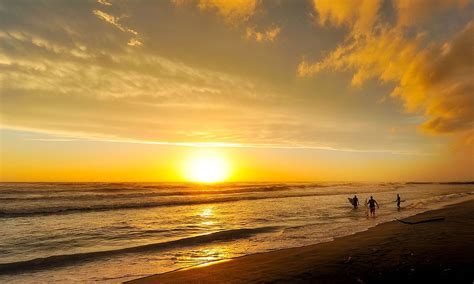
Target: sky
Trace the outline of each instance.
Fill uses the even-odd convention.
[[[0,0],[0,181],[186,181],[182,165],[195,155],[217,155],[229,166],[228,181],[456,181],[474,180],[474,1],[460,0],[313,0],[171,0],[151,1],[145,0],[47,1]]]

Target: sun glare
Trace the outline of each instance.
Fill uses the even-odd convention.
[[[223,157],[218,155],[215,153],[201,153],[194,156],[187,160],[185,164],[185,178],[190,181],[195,182],[210,183],[217,182],[221,182],[225,180],[229,175],[229,166],[227,162]]]

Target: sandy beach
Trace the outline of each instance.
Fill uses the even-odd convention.
[[[128,282],[133,284],[144,283],[259,283],[305,283],[309,282],[326,283],[383,283],[414,281],[422,283],[471,283],[474,279],[474,200],[427,212],[405,219],[405,221],[414,222],[441,217],[445,220],[410,225],[395,221],[378,225],[366,231],[334,240],[330,242],[308,246],[246,256],[218,263],[146,277]]]

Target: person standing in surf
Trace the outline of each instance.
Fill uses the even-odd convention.
[[[370,196],[370,198],[367,203],[369,207],[370,211],[370,216],[376,217],[375,216],[375,207],[376,205],[378,209],[379,207],[379,206],[377,202],[373,197],[374,196]]]
[[[357,196],[357,195],[354,195],[354,199],[353,197],[352,201],[354,209],[358,209],[357,208],[359,204],[359,202]]]
[[[400,208],[401,200],[400,196],[401,195],[397,194],[396,202],[397,204],[397,208],[400,209],[401,207]]]

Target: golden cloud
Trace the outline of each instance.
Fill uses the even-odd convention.
[[[333,71],[347,71],[353,73],[351,85],[360,86],[370,79],[378,79],[383,83],[394,82],[396,86],[390,95],[402,99],[408,112],[421,112],[429,119],[420,127],[425,131],[436,134],[447,133],[460,133],[464,136],[473,137],[464,133],[472,131],[474,124],[474,104],[472,75],[474,71],[472,60],[474,56],[474,21],[469,23],[449,41],[441,44],[432,43],[428,45],[424,44],[424,35],[421,31],[412,37],[404,28],[417,15],[423,15],[427,18],[429,13],[434,13],[443,7],[451,5],[462,7],[465,1],[434,1],[440,6],[427,8],[427,1],[394,1],[399,14],[398,21],[395,25],[378,22],[376,12],[380,4],[372,0],[370,5],[361,1],[315,1],[314,6],[319,15],[319,24],[329,23],[336,26],[345,25],[351,29],[351,34],[346,42],[331,52],[323,60],[313,63],[303,60],[299,65],[297,71],[300,76],[310,76],[326,70]],[[399,15],[410,9],[411,16]],[[366,18],[362,23],[360,18]]]
[[[320,25],[330,24],[336,26],[341,26],[345,25],[351,27],[353,35],[357,37],[370,32],[377,19],[378,11],[383,1],[378,0],[354,0],[350,1],[344,0],[313,0],[313,5],[315,10],[319,16],[318,21]]]
[[[257,31],[254,27],[248,27],[246,30],[246,38],[250,40],[254,40],[257,42],[273,42],[281,32],[281,28],[278,26],[273,26],[261,31]]]
[[[464,29],[456,34],[453,39],[440,47],[432,50],[428,53],[423,72],[427,90],[431,94],[430,99],[427,103],[425,113],[431,118],[423,124],[423,129],[433,133],[444,133],[468,131],[472,131],[474,126],[474,83],[472,75],[474,74],[474,67],[472,59],[474,58],[474,21],[470,21]]]

